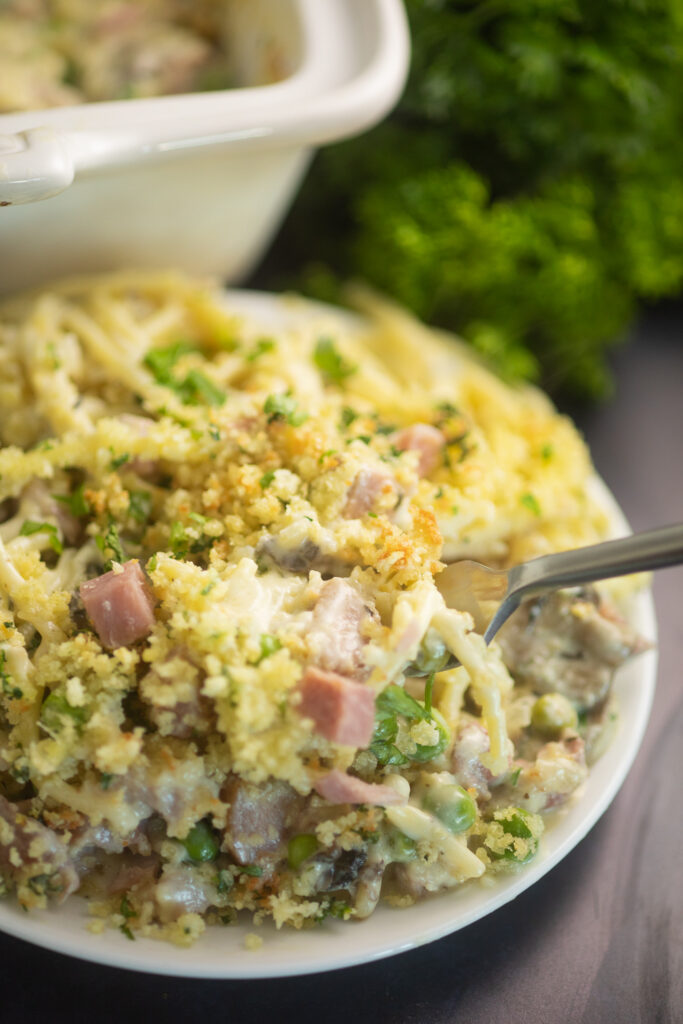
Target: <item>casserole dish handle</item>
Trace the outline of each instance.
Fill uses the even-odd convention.
[[[74,176],[74,164],[64,135],[49,127],[38,127],[14,134],[0,135],[0,205],[5,206],[26,203],[55,196],[63,191],[72,183]]]

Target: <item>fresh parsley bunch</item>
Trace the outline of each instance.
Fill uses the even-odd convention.
[[[606,394],[610,381],[604,354],[628,323],[637,301],[680,293],[683,275],[683,1],[672,0],[406,0],[413,40],[412,70],[405,94],[392,118],[371,133],[322,152],[281,239],[282,251],[299,262],[304,288],[323,298],[336,297],[336,281],[350,275],[361,276],[427,319],[460,332],[505,375],[540,378],[549,389],[591,398]]]

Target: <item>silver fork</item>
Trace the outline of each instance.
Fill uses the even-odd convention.
[[[436,579],[437,586],[448,606],[470,612],[474,619],[476,629],[488,644],[524,599],[559,589],[633,573],[667,567],[683,563],[683,522],[590,546],[542,556],[505,570],[494,570],[472,560],[464,560],[450,564]],[[481,602],[500,601],[492,618],[481,606]]]

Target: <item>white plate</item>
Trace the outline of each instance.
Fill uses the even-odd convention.
[[[87,931],[86,904],[75,896],[62,908],[27,914],[10,901],[0,903],[0,930],[46,948],[94,962],[151,973],[212,978],[261,978],[322,972],[376,960],[422,945],[458,930],[486,916],[530,887],[566,856],[587,833],[610,804],[621,785],[637,753],[649,715],[655,685],[656,653],[652,649],[619,670],[615,684],[620,706],[619,726],[610,748],[595,765],[580,796],[560,815],[545,835],[535,860],[519,873],[487,882],[474,882],[401,911],[382,906],[365,922],[327,922],[316,928],[298,932],[291,930],[276,931],[272,924],[254,928],[249,919],[238,926],[209,928],[191,949],[183,949],[150,939],[129,940],[115,929],[96,936]],[[305,317],[338,315],[318,305],[282,302],[262,293],[230,293],[230,304],[262,319],[265,330]],[[653,602],[648,592],[635,597],[628,619],[643,636],[655,641],[656,631]],[[605,486],[599,485],[616,534],[626,531],[625,519]],[[254,953],[245,949],[245,936],[252,931],[263,937],[263,947]]]

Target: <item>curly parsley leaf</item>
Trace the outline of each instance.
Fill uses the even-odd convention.
[[[338,350],[333,339],[326,337],[320,337],[316,344],[313,357],[314,364],[321,372],[327,382],[339,384],[356,372],[357,366],[347,362]]]
[[[290,426],[299,426],[308,418],[308,414],[298,409],[297,401],[289,394],[279,393],[281,394],[272,394],[268,396],[264,404],[264,411],[268,418],[269,423],[279,419],[284,419]]]

